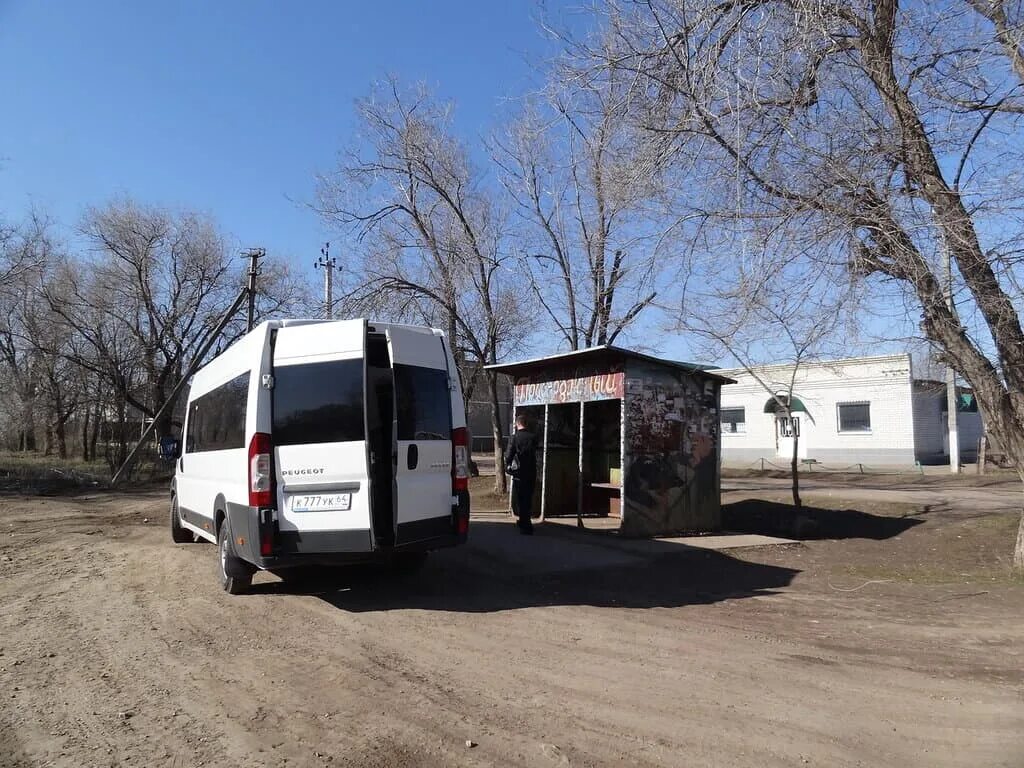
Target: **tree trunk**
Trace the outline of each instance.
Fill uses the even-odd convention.
[[[96,461],[97,457],[97,447],[100,435],[102,419],[102,410],[99,398],[97,398],[92,415],[92,430],[89,439],[89,453],[92,461]]]
[[[790,417],[790,423],[793,434],[793,447],[791,461],[792,494],[794,506],[798,512],[802,508],[799,488],[798,459],[799,432],[792,417]]]
[[[50,456],[53,454],[54,442],[54,432],[52,422],[47,420],[44,430],[44,447],[43,456]]]
[[[84,410],[81,432],[81,452],[83,461],[88,462],[90,459],[89,447],[90,421],[90,411],[87,406]]]
[[[1013,570],[1015,574],[1024,576],[1024,509],[1022,509],[1021,515],[1018,527],[1016,542],[1013,558]]]
[[[1013,573],[1024,578],[1024,506],[1021,513],[1013,556],[1012,567]],[[1024,482],[1024,465],[1018,460],[1017,471],[1023,484]]]
[[[486,371],[491,411],[492,434],[494,441],[495,475],[495,483],[494,490],[496,494],[503,495],[507,493],[507,481],[504,469],[504,449],[503,426],[501,422],[501,413],[498,398],[497,373],[493,371]]]
[[[20,449],[25,452],[35,452],[37,449],[35,429],[35,419],[34,406],[30,403],[25,406],[23,414],[23,428]]]
[[[58,456],[62,460],[67,459],[67,445],[66,422],[62,417],[58,416],[54,429]]]

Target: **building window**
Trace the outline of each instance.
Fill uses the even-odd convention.
[[[865,433],[871,431],[870,414],[870,402],[859,402],[857,403],[837,403],[838,419],[838,428],[839,432]]]
[[[745,410],[742,406],[737,408],[721,408],[721,415],[722,433],[746,433],[745,416]]]

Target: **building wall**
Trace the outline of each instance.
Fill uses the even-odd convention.
[[[626,371],[624,399],[623,514],[621,529],[624,534],[640,536],[661,535],[683,531],[708,531],[720,528],[720,447],[717,409],[720,385],[717,381],[672,368],[631,360]]]
[[[948,463],[947,417],[945,385],[941,383],[920,381],[913,384],[913,407],[915,431],[915,442],[918,460],[923,463]],[[977,456],[978,442],[982,433],[982,422],[980,413],[976,412],[959,412],[958,417],[958,431],[961,461],[974,461]]]
[[[984,430],[980,412],[960,412],[958,419],[958,432],[961,458],[961,462],[973,462],[977,460],[979,443]]]
[[[859,463],[870,465],[913,465],[915,461],[915,416],[912,405],[910,356],[905,354],[860,358],[802,365],[796,372],[794,394],[806,407],[806,413],[801,413],[800,435],[801,455],[835,467]],[[741,369],[715,371],[737,380],[736,384],[723,386],[721,398],[721,408],[744,407],[746,433],[733,433],[722,430],[722,462],[729,464],[751,464],[763,458],[774,463],[786,463],[789,457],[778,455],[775,416],[763,410],[771,395],[753,376]],[[868,402],[870,411],[870,430],[865,432],[843,432],[839,431],[838,404]],[[793,372],[791,364],[758,368],[759,376],[776,392],[787,392]]]

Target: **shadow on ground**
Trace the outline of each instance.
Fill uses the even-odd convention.
[[[725,554],[678,545],[655,555],[589,543],[582,538],[564,535],[540,525],[534,537],[519,536],[511,523],[477,522],[472,526],[469,544],[461,548],[434,553],[425,568],[414,577],[394,578],[379,568],[346,569],[321,574],[304,584],[275,581],[253,584],[252,592],[267,594],[314,594],[339,609],[358,612],[403,609],[467,612],[488,612],[535,607],[582,605],[627,608],[675,607],[769,594],[790,584],[799,570],[744,561]]]
[[[793,505],[756,499],[750,499],[722,505],[722,529],[734,532],[793,537],[806,540],[859,538],[881,540],[896,536],[925,521],[916,517],[891,517],[876,515],[852,509],[827,509],[805,505],[798,511]]]

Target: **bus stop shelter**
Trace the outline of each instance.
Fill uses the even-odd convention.
[[[513,379],[513,418],[524,413],[541,441],[534,511],[540,518],[562,516],[617,518],[620,533],[631,536],[653,536],[717,530],[720,525],[720,388],[733,381],[697,365],[666,360],[611,345],[488,367]]]

